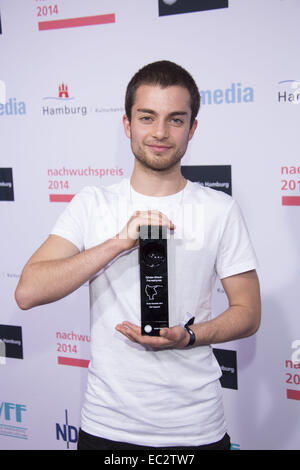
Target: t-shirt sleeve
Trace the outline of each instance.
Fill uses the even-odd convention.
[[[233,202],[228,213],[221,235],[220,243],[217,256],[216,265],[216,271],[220,278],[220,279],[237,274],[258,268],[258,263],[256,255],[250,239],[247,227],[239,207],[235,200]]]
[[[91,192],[89,188],[83,188],[78,194],[77,193],[59,217],[56,222],[50,233],[56,235],[60,236],[70,241],[81,251],[85,248],[85,233],[88,219],[89,209],[91,202]]]

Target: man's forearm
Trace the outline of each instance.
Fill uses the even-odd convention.
[[[54,259],[34,262],[25,267],[21,277],[15,294],[17,302],[20,308],[26,310],[36,306],[56,301],[70,294],[86,282],[113,259],[121,253],[124,249],[121,241],[116,238],[108,240],[97,246],[67,258],[59,259]]]
[[[193,325],[190,328],[195,332],[196,339],[194,346],[208,345],[213,344],[222,343],[235,340],[253,335],[258,330],[260,323],[260,306],[252,310],[246,307],[238,306],[231,306],[224,312],[217,317],[211,320]]]
[[[250,271],[235,275],[222,279],[222,284],[228,298],[229,304],[229,308],[224,312],[214,319],[188,326],[195,334],[195,341],[190,347],[194,347],[230,341],[246,337],[255,333],[259,327],[261,315],[261,308],[260,291],[258,278],[255,269]],[[161,329],[160,336],[142,336],[140,327],[127,321],[116,326],[117,330],[132,341],[148,347],[163,349],[182,349],[189,345],[192,336],[186,329],[181,326],[176,326]]]

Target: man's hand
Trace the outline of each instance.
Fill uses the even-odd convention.
[[[130,249],[138,244],[139,233],[141,225],[157,225],[155,226],[163,225],[167,226],[170,230],[174,230],[175,227],[173,223],[169,220],[167,216],[160,212],[155,210],[150,210],[148,211],[136,211],[129,220],[123,229],[116,237],[117,239],[122,240],[125,245],[125,249]]]
[[[189,340],[189,334],[183,326],[177,326],[169,328],[162,328],[160,331],[160,336],[145,336],[141,334],[141,328],[127,321],[121,323],[123,324],[119,324],[114,328],[121,333],[133,342],[138,343],[144,346],[150,347],[154,349],[182,349],[188,344]]]

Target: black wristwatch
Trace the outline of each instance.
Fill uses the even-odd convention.
[[[196,339],[195,334],[195,333],[188,327],[194,323],[194,321],[195,317],[192,317],[184,326],[184,327],[187,331],[189,333],[190,337],[188,344],[184,347],[189,347],[193,345],[194,344]]]

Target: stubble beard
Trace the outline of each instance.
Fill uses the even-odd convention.
[[[182,149],[178,149],[170,155],[163,155],[154,153],[151,155],[150,149],[148,152],[143,150],[140,146],[136,148],[131,144],[132,151],[137,161],[145,168],[149,170],[160,172],[166,172],[170,170],[179,164],[185,153],[186,148]]]

